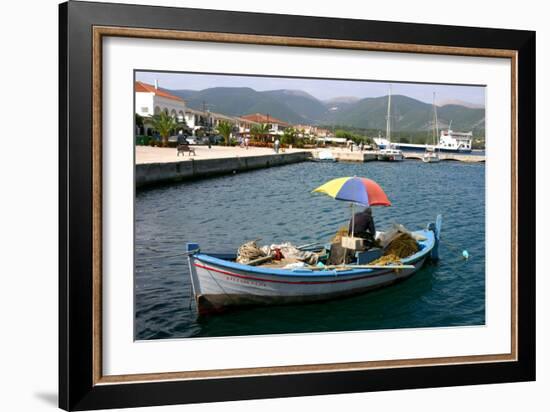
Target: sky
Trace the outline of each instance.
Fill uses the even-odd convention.
[[[136,72],[136,80],[152,84],[157,80],[160,88],[175,90],[180,89],[201,90],[213,87],[249,87],[257,91],[286,89],[301,90],[308,93],[321,100],[327,100],[338,97],[353,97],[360,98],[384,96],[388,94],[389,82],[383,82],[348,80],[335,80],[246,76],[211,74],[169,73],[149,72]],[[427,103],[432,103],[434,91],[436,95],[436,104],[461,103],[478,107],[485,107],[485,87],[481,86],[447,85],[408,83],[401,83],[397,81],[391,83],[393,95],[399,94],[408,96]]]

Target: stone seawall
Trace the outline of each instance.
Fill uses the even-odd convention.
[[[311,156],[310,152],[299,152],[254,156],[208,159],[194,159],[175,162],[155,163],[137,164],[136,167],[135,179],[137,188],[163,183],[167,183],[208,177],[284,165],[301,162],[306,160]]]

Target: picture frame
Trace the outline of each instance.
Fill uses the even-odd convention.
[[[59,6],[59,127],[59,406],[66,410],[83,410],[329,394],[526,381],[535,380],[535,32],[525,31],[266,14],[69,1]],[[102,40],[108,37],[245,44],[457,56],[472,56],[509,59],[511,63],[512,105],[510,109],[511,142],[511,261],[511,350],[509,354],[481,355],[302,365],[107,376],[103,374],[102,248],[103,214],[102,206],[103,184],[108,177],[102,171]]]

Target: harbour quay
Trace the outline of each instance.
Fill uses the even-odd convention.
[[[458,161],[468,163],[476,163],[485,162],[485,155],[472,154],[450,153],[443,153],[439,152],[438,155],[441,161]],[[403,152],[404,157],[407,159],[416,159],[421,160],[424,153],[416,152]]]
[[[349,149],[337,148],[331,149],[317,149],[312,151],[312,156],[315,160],[319,158],[319,154],[323,151],[330,150],[334,159],[340,162],[363,162],[376,161],[379,153],[379,150],[374,150],[362,151],[358,150],[350,151]],[[485,162],[485,155],[477,154],[445,153],[437,153],[442,161],[456,161],[468,163],[474,163]],[[414,159],[421,160],[424,152],[404,151],[403,156],[407,159]]]
[[[203,178],[244,172],[259,169],[286,165],[305,161],[312,157],[310,151],[295,149],[287,149],[278,153],[274,153],[273,149],[252,147],[248,149],[236,147],[213,146],[209,148],[205,146],[193,146],[195,150],[195,155],[189,154],[178,156],[175,148],[156,148],[144,146],[136,146],[135,184],[137,188],[187,180],[195,180]]]
[[[259,169],[297,163],[319,158],[319,153],[328,149],[285,149],[276,154],[272,148],[251,147],[247,149],[239,147],[213,146],[209,148],[204,145],[191,146],[195,149],[195,155],[187,153],[178,156],[176,148],[163,148],[144,146],[136,146],[135,184],[137,188],[173,182],[198,179],[228,174],[239,173]],[[330,152],[337,162],[368,162],[377,160],[378,151],[374,150],[363,151],[334,148]],[[440,153],[441,161],[456,161],[468,163],[477,163],[485,161],[485,155],[448,153]],[[404,152],[404,158],[421,160],[422,152]]]

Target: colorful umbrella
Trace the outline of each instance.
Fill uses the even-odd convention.
[[[361,177],[342,177],[330,181],[315,189],[314,192],[324,193],[338,200],[342,200],[351,202],[366,206],[392,206],[383,190],[375,181]]]
[[[352,211],[351,236],[354,237],[355,225],[355,219],[354,206],[356,203],[367,207],[374,206],[391,206],[391,203],[382,189],[377,183],[370,179],[353,176],[355,177],[346,177],[334,179],[315,189],[314,192],[324,193],[338,200],[342,200],[351,202]]]

